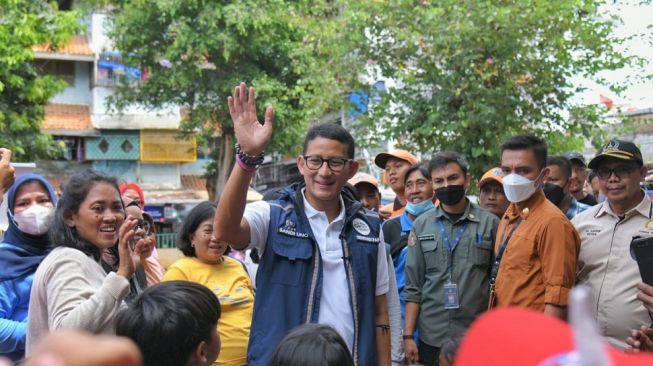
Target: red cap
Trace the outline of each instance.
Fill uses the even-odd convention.
[[[139,206],[142,210],[144,208],[145,202],[144,194],[141,188],[137,183],[131,182],[129,183],[120,183],[119,186],[119,191],[121,195],[123,195],[125,191],[129,190],[129,189],[133,190],[138,193],[138,194],[140,198],[140,202]]]
[[[455,366],[497,365],[544,366],[574,366],[581,365],[573,357],[584,357],[576,351],[572,328],[565,322],[542,313],[520,308],[501,308],[489,312],[480,317],[469,329],[462,342],[455,356]],[[625,354],[605,345],[612,366],[636,366],[653,365],[653,355],[637,354]]]
[[[376,156],[374,160],[375,163],[379,168],[384,169],[387,162],[390,158],[395,158],[406,161],[413,165],[418,163],[418,159],[414,155],[409,152],[405,150],[399,149],[395,149],[388,152],[381,153]]]

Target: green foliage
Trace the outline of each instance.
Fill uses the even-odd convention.
[[[32,63],[33,55],[32,46],[48,42],[54,47],[59,46],[80,29],[77,19],[77,12],[58,12],[56,3],[51,3],[35,0],[0,0],[0,146],[13,150],[13,161],[33,161],[37,159],[51,157],[59,152],[59,147],[52,142],[51,136],[40,134],[40,128],[44,115],[43,108],[49,99],[64,88],[65,83],[50,76],[42,76]]]
[[[122,85],[110,103],[118,109],[137,103],[153,108],[171,104],[187,107],[190,112],[182,127],[187,134],[196,134],[202,143],[215,148],[215,159],[232,151],[233,146],[220,146],[215,142],[219,135],[226,141],[234,136],[226,101],[236,85],[243,81],[256,88],[258,111],[262,114],[267,105],[275,106],[275,131],[269,151],[281,154],[298,152],[308,124],[342,105],[344,90],[355,71],[350,67],[341,73],[343,58],[334,63],[332,55],[344,52],[339,39],[339,6],[331,1],[242,0],[238,1],[201,0],[176,1],[115,0],[110,36],[128,64],[147,70],[148,78],[135,85]],[[222,162],[210,166],[209,176],[230,170],[233,160]]]
[[[614,48],[622,41],[613,34],[614,19],[606,19],[601,9],[604,2],[592,0],[528,1],[483,1],[455,0],[423,1],[372,2],[367,6],[370,22],[366,24],[371,40],[362,52],[376,63],[376,79],[385,78],[396,80],[398,85],[387,92],[365,120],[358,136],[380,136],[396,140],[403,146],[414,151],[431,152],[445,149],[458,151],[466,155],[476,177],[489,167],[498,164],[499,143],[510,136],[523,133],[533,133],[546,138],[551,143],[553,152],[581,148],[584,138],[594,136],[602,129],[604,111],[596,107],[583,107],[572,104],[572,96],[579,91],[572,81],[572,77],[579,76],[595,79],[598,71],[617,69],[640,60],[628,59]]]

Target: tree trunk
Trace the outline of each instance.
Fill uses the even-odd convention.
[[[214,147],[217,154],[212,154],[215,161],[215,169],[207,174],[206,187],[208,192],[209,200],[217,202],[223,191],[229,176],[233,168],[235,161],[234,136],[233,133],[223,133],[223,135],[215,141]]]

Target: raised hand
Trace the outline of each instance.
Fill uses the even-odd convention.
[[[243,82],[234,88],[233,96],[228,97],[228,104],[231,117],[233,121],[235,135],[237,141],[240,145],[243,152],[248,155],[256,156],[263,152],[269,143],[272,135],[273,119],[273,109],[270,105],[266,110],[263,125],[260,124],[257,118],[256,107],[256,99],[254,87],[247,88],[246,84]]]
[[[129,243],[135,234],[134,229],[138,222],[139,221],[129,214],[119,229],[119,240],[118,244],[119,262],[119,268],[115,273],[129,279],[131,278],[135,271],[136,265],[133,260],[129,246]]]

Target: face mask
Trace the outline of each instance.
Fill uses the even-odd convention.
[[[434,207],[435,207],[433,203],[430,199],[428,199],[418,203],[414,204],[409,202],[406,206],[405,209],[408,213],[416,217],[417,217],[423,213]]]
[[[465,194],[465,189],[463,185],[452,185],[445,187],[441,187],[435,190],[435,194],[438,200],[442,203],[446,205],[452,205],[456,204],[462,200]]]
[[[547,199],[552,202],[555,206],[559,206],[565,196],[565,193],[563,189],[557,185],[548,182],[543,185],[543,191]]]
[[[512,173],[503,177],[503,182],[504,192],[508,200],[513,203],[516,203],[524,201],[531,197],[537,188],[535,183],[537,179],[534,181],[529,180],[529,179],[517,174]]]
[[[36,236],[45,234],[49,229],[53,221],[54,208],[48,207],[38,204],[36,204],[17,214],[13,215],[14,221],[20,230],[27,234],[36,235]]]

